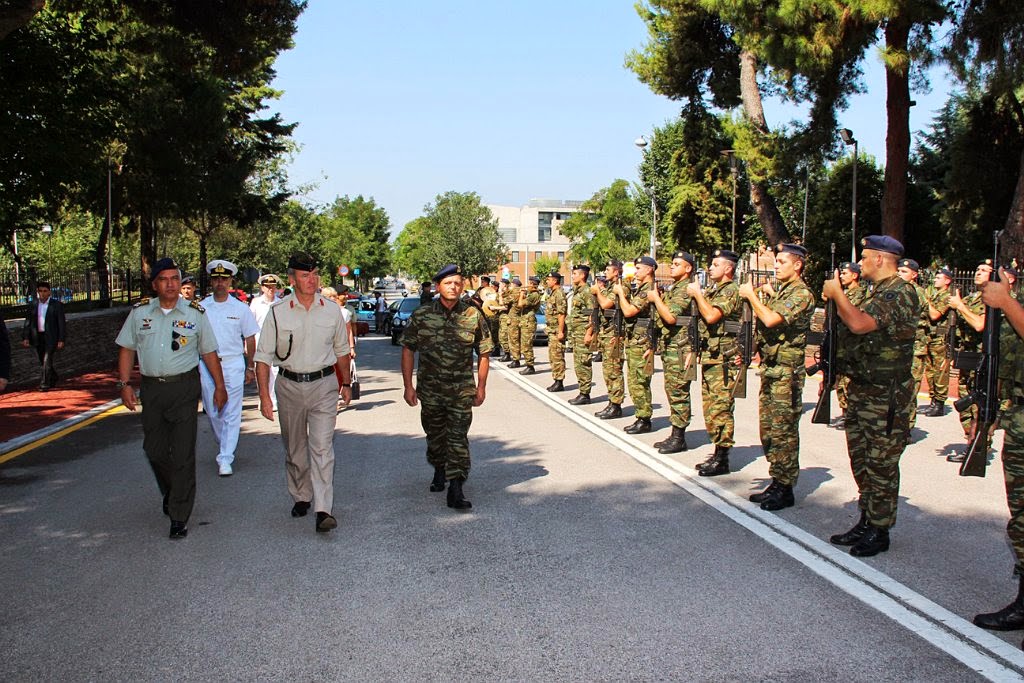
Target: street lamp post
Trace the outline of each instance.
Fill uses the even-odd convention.
[[[652,221],[650,233],[650,256],[656,259],[656,243],[657,211],[655,197],[653,187],[645,187],[651,199]],[[642,152],[646,158],[648,142],[645,136],[640,136],[633,142]]]
[[[851,130],[846,128],[843,128],[838,131],[842,140],[847,146],[853,146],[853,168],[852,191],[852,211],[851,258],[851,262],[856,262],[856,243],[857,221],[857,178],[858,156],[858,141],[855,139]]]
[[[45,223],[42,227],[42,232],[48,236],[48,252],[47,275],[51,280],[53,276],[52,265],[52,234],[53,230],[51,225]]]

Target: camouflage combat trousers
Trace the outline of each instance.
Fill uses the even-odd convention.
[[[977,405],[972,404],[958,415],[965,435],[965,439],[969,440],[971,436],[972,424],[976,420],[978,413]],[[977,372],[974,370],[966,372],[961,372],[959,376],[958,389],[960,397],[966,396],[974,387],[977,380]]]
[[[692,360],[690,368],[683,370],[689,354],[689,349],[685,347],[680,347],[672,343],[668,343],[663,353],[662,358],[666,396],[670,411],[670,421],[673,426],[685,429],[689,427],[691,419],[691,397],[690,393],[691,383],[696,376],[696,359]]]
[[[735,429],[733,387],[738,376],[739,368],[721,364],[702,364],[702,396],[703,412],[707,432],[712,444],[730,449],[734,444],[734,433]]]
[[[563,380],[565,377],[566,366],[565,361],[565,340],[557,340],[557,330],[551,330],[548,335],[548,343],[549,361],[553,380]]]
[[[525,365],[533,367],[535,360],[533,345],[534,336],[537,328],[537,324],[535,315],[531,311],[520,318],[518,327],[519,331],[519,351],[524,358]]]
[[[508,345],[507,350],[511,355],[513,360],[519,360],[522,355],[520,344],[520,324],[521,316],[508,315],[508,328],[507,332],[508,340]]]
[[[601,328],[600,337],[602,360],[602,370],[609,401],[616,404],[621,404],[624,399],[625,392],[623,374],[623,352],[621,339],[615,336],[613,327]]]
[[[836,397],[841,410],[845,413],[847,409],[848,388],[849,384],[849,377],[845,375],[840,374],[837,376],[836,387]]]
[[[846,437],[852,471],[859,490],[859,508],[866,513],[868,522],[875,526],[886,528],[892,527],[896,520],[900,476],[899,461],[909,439],[909,397],[914,392],[910,377],[896,385],[893,393],[890,384],[882,385],[868,384],[851,377],[849,386],[848,409],[846,416]],[[894,409],[891,433],[886,431],[891,396]]]
[[[578,381],[580,394],[589,395],[591,391],[593,375],[592,368],[592,358],[591,351],[584,340],[586,334],[587,324],[582,324],[571,328],[570,334],[572,341],[573,350],[574,370]]]
[[[774,481],[791,486],[796,484],[799,474],[799,423],[802,412],[802,392],[806,374],[803,367],[772,366],[761,368],[761,381],[759,399],[759,419],[762,448],[769,464],[769,473]]]
[[[1007,533],[1016,558],[1016,568],[1024,575],[1024,407],[1014,406],[1001,416],[1001,424],[1005,429],[1005,438],[1002,454],[1002,460],[1007,500],[1010,516],[1007,526]]]
[[[498,335],[498,342],[504,352],[510,353],[509,328],[509,317],[506,313],[499,316]]]
[[[445,467],[446,479],[467,478],[471,468],[468,433],[472,420],[472,405],[475,395],[475,386],[466,390],[445,394],[442,401],[425,400],[420,394],[421,422],[426,436],[427,446],[427,461],[434,467]]]
[[[937,338],[929,338],[924,359],[924,373],[928,380],[930,397],[932,401],[944,403],[948,397],[950,368],[950,363],[947,353],[944,335]]]
[[[920,390],[922,379],[924,375],[925,361],[925,354],[920,355],[914,354],[911,369],[911,375],[913,382],[913,390],[909,398],[909,428],[913,429],[916,424],[918,394]]]
[[[629,395],[634,407],[634,417],[649,419],[652,414],[652,407],[651,376],[646,374],[644,354],[649,347],[646,339],[640,342],[631,340],[626,342],[625,354],[627,371],[626,376]]]

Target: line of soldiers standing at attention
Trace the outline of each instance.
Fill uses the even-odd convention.
[[[817,299],[802,279],[808,252],[801,245],[781,244],[776,249],[774,284],[735,283],[739,255],[723,248],[712,253],[706,289],[695,280],[697,260],[684,250],[673,254],[670,269],[672,284],[663,291],[653,281],[658,262],[646,255],[634,260],[635,276],[627,283],[622,262],[611,260],[591,285],[589,265],[574,266],[568,311],[557,272],[548,277],[547,317],[553,382],[548,391],[564,391],[564,343],[571,340],[579,393],[567,402],[577,406],[591,404],[593,350],[599,352],[609,403],[595,415],[602,419],[620,418],[626,390],[634,404],[634,421],[623,429],[632,434],[651,432],[651,380],[654,355],[661,354],[672,433],[654,445],[663,455],[687,451],[686,432],[691,420],[691,383],[700,376],[705,425],[715,451],[697,467],[699,476],[712,477],[729,473],[729,453],[734,443],[734,408],[737,391],[745,376],[740,339],[744,312],[753,325],[760,362],[759,428],[772,483],[749,498],[769,512],[794,506],[794,488],[799,475],[799,434],[807,339]],[[966,296],[951,288],[953,272],[940,267],[931,285],[922,288],[917,282],[921,268],[894,238],[872,235],[861,240],[861,261],[843,263],[823,286],[822,298],[835,302],[839,322],[837,395],[843,413],[832,425],[845,430],[861,515],[854,527],[829,539],[861,558],[888,551],[899,496],[899,462],[918,414],[917,391],[923,377],[927,377],[931,402],[920,413],[932,417],[944,416],[951,367],[957,367],[962,396],[977,382],[975,358],[981,347],[986,305],[1004,309],[1009,323],[1002,331],[1003,384],[1002,425],[1007,432],[1003,461],[1011,518],[1007,529],[1015,551],[1020,582],[1017,598],[1001,611],[975,616],[976,625],[995,630],[1024,630],[1024,361],[1024,322],[1024,310],[1015,299],[1016,270],[1002,268],[1003,281],[989,284],[994,267],[990,259],[978,264],[974,280],[977,290]],[[505,355],[500,359],[533,374],[533,314],[540,302],[537,277],[525,288],[514,279],[486,303]],[[977,430],[977,406],[970,406],[959,415],[967,443]],[[965,454],[958,449],[946,459],[961,463]]]

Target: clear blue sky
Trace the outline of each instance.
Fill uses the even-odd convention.
[[[368,2],[312,0],[300,20],[294,48],[277,59],[275,87],[286,92],[271,108],[299,125],[294,136],[302,147],[289,171],[292,185],[317,183],[307,200],[326,203],[341,195],[373,197],[389,213],[395,234],[439,194],[449,190],[478,192],[485,203],[520,205],[532,198],[586,199],[616,178],[636,179],[640,154],[632,140],[677,115],[680,105],[652,93],[623,67],[625,53],[644,44],[647,33],[630,0],[563,0],[502,2],[455,0]],[[854,131],[863,150],[884,162],[885,93],[876,55],[868,59],[868,93],[858,97],[839,120]],[[934,94],[913,96],[919,104],[912,110],[911,131],[926,128],[945,98],[947,84],[936,78]],[[770,125],[779,126],[796,113],[771,103],[765,109]]]

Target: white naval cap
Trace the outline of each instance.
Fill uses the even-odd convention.
[[[232,263],[228,261],[219,259],[210,262],[207,266],[207,271],[211,276],[218,277],[232,277],[238,272],[238,268]]]

